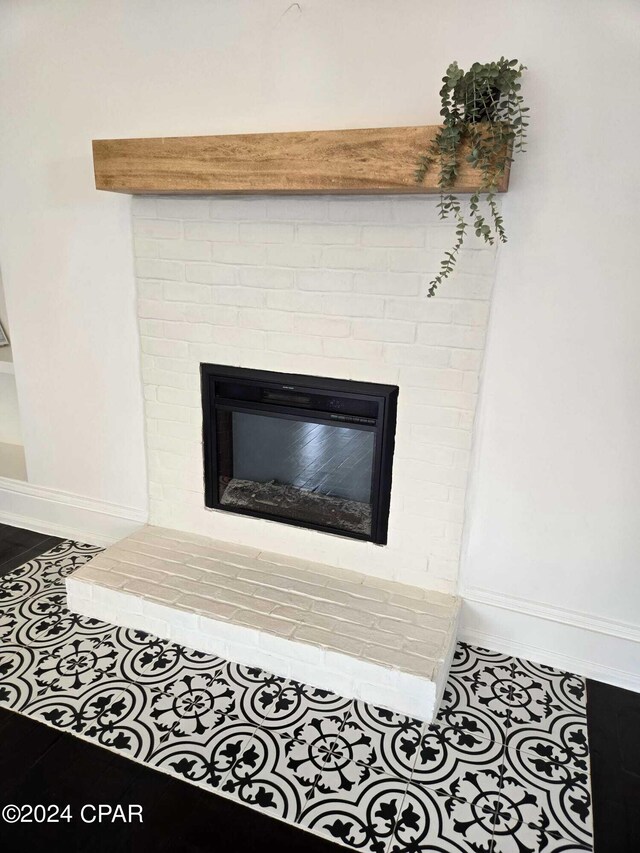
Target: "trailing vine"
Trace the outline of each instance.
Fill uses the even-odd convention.
[[[527,109],[523,104],[519,79],[526,68],[516,60],[508,60],[502,57],[499,61],[485,64],[474,63],[466,73],[454,62],[448,67],[440,92],[443,124],[430,144],[426,154],[419,159],[415,174],[416,183],[422,183],[428,171],[436,166],[439,170],[438,183],[441,193],[438,206],[440,219],[454,218],[456,238],[451,250],[444,253],[438,274],[431,280],[427,296],[433,296],[438,286],[453,272],[469,228],[490,245],[507,240],[503,222],[495,198],[498,185],[515,154],[526,151]],[[469,197],[467,213],[460,200],[451,190],[458,176],[462,148],[468,149],[467,162],[479,169],[481,176],[480,189]],[[483,213],[483,202],[487,212]]]

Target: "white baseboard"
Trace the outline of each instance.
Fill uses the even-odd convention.
[[[508,654],[528,659],[640,693],[640,632],[636,627],[568,611],[548,605],[530,604],[520,599],[478,590],[462,591],[463,603],[459,634],[461,640]]]
[[[0,523],[16,526],[59,537],[102,546],[107,546],[131,534],[147,521],[147,512],[34,485],[0,477]]]

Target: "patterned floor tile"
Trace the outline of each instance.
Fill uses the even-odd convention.
[[[389,849],[409,784],[407,780],[369,772],[365,769],[365,777],[356,782],[347,790],[341,790],[337,793],[330,790],[325,792],[317,788],[297,821],[298,825],[353,849],[375,853],[384,853]]]
[[[489,780],[499,779],[504,764],[505,754],[503,746],[499,743],[478,737],[468,732],[446,727],[427,727],[422,734],[418,749],[411,782],[431,788],[439,792],[465,799],[470,790],[475,797],[474,789],[469,789],[469,778],[480,775]]]
[[[256,729],[222,782],[222,791],[233,796],[248,805],[262,809],[275,816],[292,822],[297,820],[302,810],[314,793],[314,785],[319,775],[322,759],[312,745],[299,741],[294,738],[264,729]]]
[[[495,816],[494,832],[492,853],[593,853],[592,841],[581,843],[564,836],[557,830],[553,829],[552,825],[542,821],[543,829],[517,820],[517,809],[511,809],[509,805],[502,803]]]
[[[131,678],[153,689],[163,691],[170,689],[172,684],[186,675],[214,671],[225,665],[226,661],[218,656],[191,650],[179,644],[142,632],[132,632],[128,629],[117,629],[123,644],[129,646],[131,651],[130,660]]]
[[[13,621],[13,626],[5,638],[9,641],[32,647],[44,647],[76,638],[80,636],[105,636],[113,630],[113,626],[99,620],[71,612],[66,606],[66,594],[64,586],[53,584],[35,593],[32,597],[13,607],[3,609],[0,615]]]
[[[459,713],[467,713],[477,719],[482,716],[487,724],[492,719],[506,732],[525,727],[550,732],[558,718],[570,714],[585,716],[585,685],[583,679],[551,668],[460,643],[457,648],[442,707],[441,717],[454,708]]]
[[[567,715],[555,719],[549,732],[542,732],[525,728],[517,730],[509,734],[506,739],[507,747],[531,753],[541,761],[547,760],[585,772],[589,771],[589,752],[588,735],[586,719],[573,715]]]
[[[525,824],[515,824],[507,820],[503,821],[498,817],[495,825],[492,853],[592,853],[593,849],[591,845],[584,845],[565,838],[554,832],[547,833],[531,827]]]
[[[153,690],[165,693],[177,702],[191,703],[194,711],[199,707],[206,707],[215,699],[217,708],[224,697],[225,701],[223,713],[258,725],[262,724],[275,706],[275,698],[282,689],[284,680],[262,670],[228,662],[216,656],[198,652],[177,644],[155,639],[146,649],[140,640],[140,651],[132,662],[132,668],[136,670],[130,677]],[[201,691],[198,701],[189,695],[192,688]],[[210,698],[205,698],[207,678],[213,692]]]
[[[487,790],[480,782],[475,789],[472,783],[468,794],[474,789],[474,795],[464,800],[444,796],[427,787],[410,783],[400,808],[392,839],[388,849],[389,853],[491,853],[495,819],[494,808],[487,809],[487,804],[493,806],[494,789]],[[518,853],[527,853],[525,847]]]
[[[31,649],[18,645],[1,642],[0,651],[0,706],[20,712],[36,696],[37,686],[34,682],[32,674],[36,666],[36,653]]]
[[[63,695],[50,694],[44,697],[36,697],[22,708],[22,712],[51,726],[83,737],[88,729],[94,725],[107,726],[114,713],[120,712],[116,702],[123,691],[124,683],[114,680],[90,686],[71,695],[67,694]]]
[[[344,715],[353,701],[328,691],[290,680],[285,680],[271,702],[270,711],[262,726],[271,731],[287,732],[303,726],[311,720],[326,716]]]
[[[234,718],[218,717],[214,726],[210,726],[207,731],[198,735],[187,736],[174,733],[168,741],[157,748],[151,756],[148,763],[157,769],[210,790],[219,790],[230,769],[240,756],[245,746],[251,739],[255,731],[255,726]]]
[[[102,550],[98,547],[70,541],[63,541],[41,555],[10,571],[0,577],[0,607],[14,606],[23,602],[36,593],[54,585],[61,585],[66,577],[78,568],[86,563]]]
[[[440,709],[432,725],[450,728],[460,731],[468,732],[477,738],[503,743],[506,736],[502,720],[494,716],[488,709],[481,707],[470,707],[465,686],[450,676],[445,687]]]
[[[0,703],[17,710],[29,707],[35,702],[52,696],[72,700],[91,685],[126,678],[123,668],[125,660],[120,653],[121,649],[109,636],[81,636],[41,647],[4,644],[0,648]]]
[[[333,743],[329,746],[334,755],[370,768],[381,774],[410,779],[418,754],[425,725],[423,721],[373,706],[355,699],[348,707],[347,711],[328,719],[324,733],[327,737],[333,729]]]
[[[112,679],[81,689],[57,694],[53,693],[37,698],[22,709],[24,713],[47,724],[110,748],[138,761],[148,762],[152,755],[169,737],[174,721],[164,710],[156,707],[153,702],[159,695],[131,682],[124,680]]]
[[[588,771],[577,769],[571,765],[555,763],[546,756],[515,749],[507,749],[504,778],[500,801],[500,811],[509,815],[511,821],[518,821],[547,834],[554,833],[580,844],[590,844],[592,837],[591,798]]]

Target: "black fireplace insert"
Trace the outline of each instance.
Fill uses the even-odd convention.
[[[205,503],[208,507],[385,544],[387,535],[398,387],[386,385],[202,364],[201,373],[204,437]]]

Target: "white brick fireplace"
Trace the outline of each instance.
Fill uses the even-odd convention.
[[[443,285],[435,298],[426,299],[427,285],[452,237],[452,226],[437,219],[436,197],[303,197],[133,198],[133,221],[146,421],[151,523],[349,569],[429,589],[455,592],[473,423],[496,255],[477,241],[463,251],[454,280]],[[392,384],[400,386],[388,545],[384,547],[203,508],[202,425],[199,368],[201,362]]]
[[[439,222],[435,199],[398,197],[301,197],[133,198],[133,222],[148,461],[151,526],[113,547],[66,581],[70,607],[86,615],[153,632],[174,641],[431,721],[441,696],[455,642],[459,600],[455,597],[473,424],[496,253],[478,242],[463,250],[455,277],[431,299],[425,298],[429,283],[453,237],[451,224]],[[205,507],[200,364],[351,380],[399,387],[388,540],[384,546],[278,522]]]

